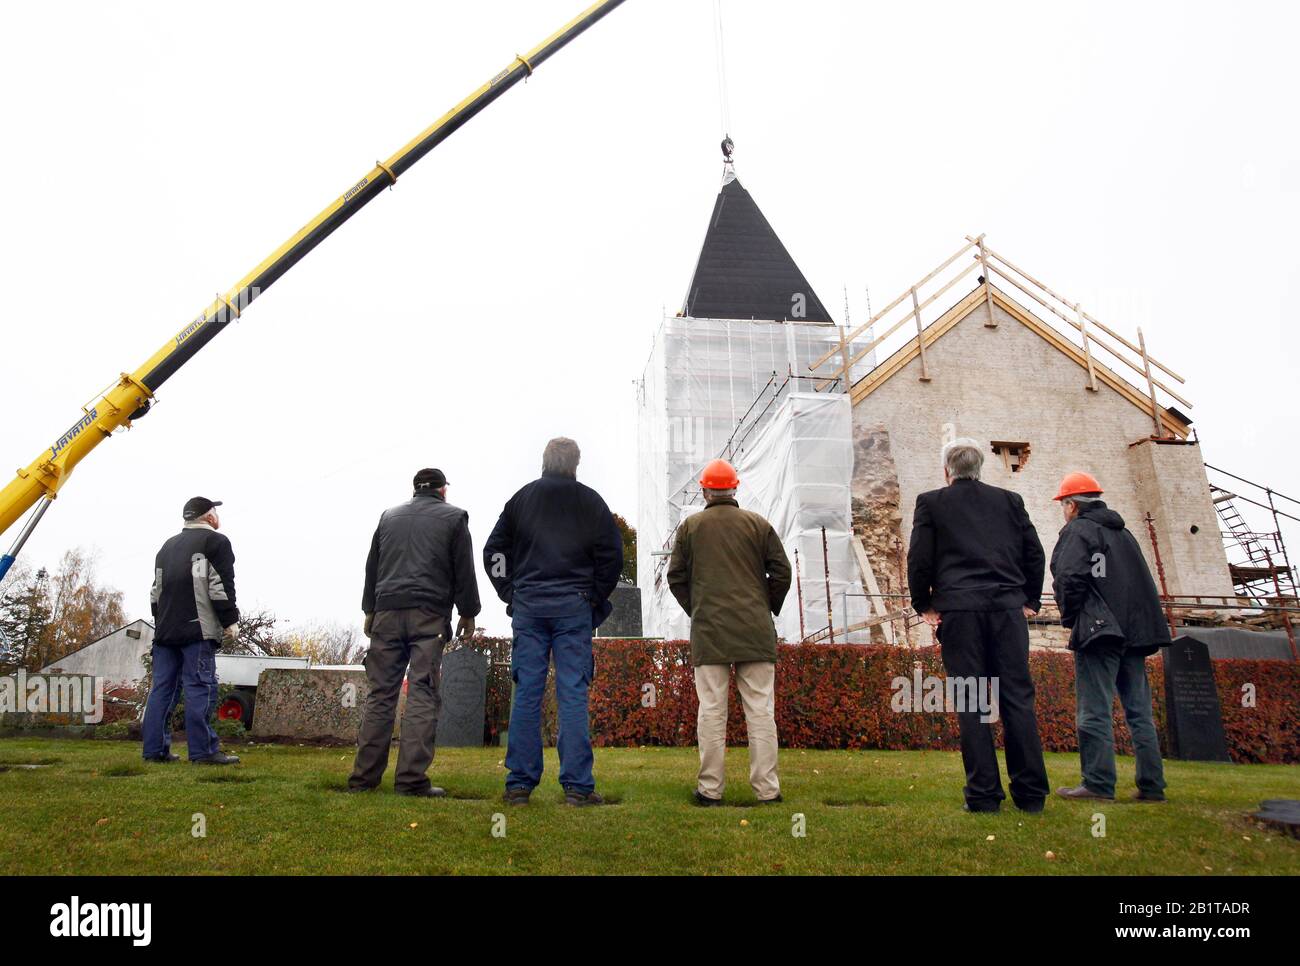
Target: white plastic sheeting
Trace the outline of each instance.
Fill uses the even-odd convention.
[[[808,373],[807,366],[838,343],[838,328],[822,324],[665,318],[638,389],[639,442],[638,582],[642,589],[644,634],[674,638],[689,636],[689,622],[666,587],[667,557],[654,553],[668,550],[679,519],[701,506],[697,475],[708,460],[723,454],[737,463],[742,477],[741,504],[772,519],[792,559],[798,546],[802,573],[806,633],[826,625],[826,598],[820,527],[826,524],[831,561],[831,594],[837,627],[845,626],[845,590],[861,594],[851,545],[850,488],[852,469],[850,400],[841,392],[811,393],[812,381],[795,377]],[[777,629],[787,640],[799,640],[799,608],[793,587]],[[866,609],[862,598],[848,598],[849,618]],[[873,362],[868,356],[854,370],[865,372]]]
[[[792,642],[822,630],[828,625],[827,584],[835,627],[841,629],[866,619],[869,609],[852,545],[851,490],[853,458],[851,403],[847,394],[791,392],[780,401],[772,417],[734,459],[741,482],[736,495],[741,506],[762,514],[775,526],[793,566],[798,556],[799,580],[792,588],[776,624],[779,635]],[[866,642],[869,631],[855,633],[849,640]],[[800,625],[800,591],[802,596],[803,634]],[[844,642],[846,636],[837,631],[835,641]]]

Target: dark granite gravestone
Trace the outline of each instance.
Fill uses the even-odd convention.
[[[1219,697],[1215,681],[1213,665],[1206,644],[1186,636],[1179,636],[1165,650],[1163,659],[1169,758],[1203,761],[1231,761],[1227,748]]]
[[[468,646],[464,646],[445,652],[442,658],[440,682],[441,707],[436,732],[436,745],[440,747],[479,747],[484,744],[486,687],[487,683],[488,659],[486,655]]]
[[[606,638],[638,638],[642,636],[641,588],[629,583],[621,582],[615,586],[610,598],[613,610],[597,629],[594,636]]]

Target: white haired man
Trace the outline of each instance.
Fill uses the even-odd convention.
[[[142,723],[143,758],[151,762],[172,762],[180,757],[171,752],[171,716],[184,691],[188,760],[197,764],[228,765],[240,762],[238,756],[223,753],[211,722],[216,706],[218,683],[215,658],[217,650],[237,639],[239,615],[235,593],[234,554],[230,540],[221,532],[217,509],[222,502],[196,496],[183,504],[183,529],[168,539],[156,555],[151,600],[155,631],[152,653],[152,683]]]
[[[541,477],[523,487],[508,501],[484,547],[483,560],[488,576],[512,619],[511,669],[515,687],[509,724],[504,800],[511,805],[526,805],[543,772],[541,711],[549,664],[554,658],[558,717],[557,749],[566,804],[578,807],[604,804],[595,788],[588,708],[589,687],[594,674],[593,631],[613,610],[609,600],[623,567],[622,536],[610,510],[598,492],[576,481],[580,450],[575,441],[561,437],[550,440],[544,450]]]
[[[945,487],[918,495],[914,512],[908,560],[908,575],[912,607],[936,630],[947,675],[976,680],[985,687],[995,677],[998,684],[998,712],[1004,726],[1006,761],[1013,803],[1024,812],[1041,812],[1049,789],[1034,709],[1035,691],[1028,665],[1028,619],[1040,609],[1046,557],[1020,495],[979,481],[984,452],[976,440],[962,438],[946,445],[942,453]],[[996,812],[1005,796],[1001,785],[991,721],[983,720],[978,708],[957,711],[966,777],[965,798],[967,811]]]

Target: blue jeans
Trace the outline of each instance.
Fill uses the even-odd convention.
[[[152,649],[152,687],[147,700],[142,729],[144,758],[158,758],[170,754],[171,738],[170,720],[183,686],[185,697],[185,719],[189,760],[194,760],[207,757],[220,751],[219,738],[210,723],[217,701],[216,644],[210,641],[199,641],[181,647],[156,645]]]
[[[1158,737],[1153,719],[1152,702],[1145,666],[1145,657],[1112,642],[1095,642],[1074,653],[1076,678],[1077,724],[1083,785],[1090,790],[1108,796],[1114,796],[1116,779],[1112,711],[1114,698],[1118,694],[1133,743],[1136,765],[1136,785],[1141,792],[1156,797],[1162,795],[1165,785]]]
[[[513,637],[511,672],[515,687],[508,732],[507,767],[507,788],[533,789],[540,783],[543,771],[541,712],[550,658],[554,656],[559,724],[557,742],[560,765],[560,783],[565,789],[586,793],[594,791],[593,758],[588,719],[588,689],[594,673],[592,607],[583,597],[514,605],[512,620]]]

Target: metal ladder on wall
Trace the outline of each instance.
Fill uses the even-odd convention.
[[[1225,547],[1229,552],[1231,579],[1240,594],[1262,605],[1274,598],[1296,598],[1297,592],[1295,577],[1282,537],[1279,516],[1296,519],[1276,508],[1273,498],[1289,499],[1268,488],[1208,465],[1207,468],[1264,491],[1268,499],[1267,504],[1242,496],[1216,483],[1210,484],[1212,502],[1219,520]],[[1264,533],[1253,530],[1236,504],[1239,499],[1273,513],[1274,532]]]

